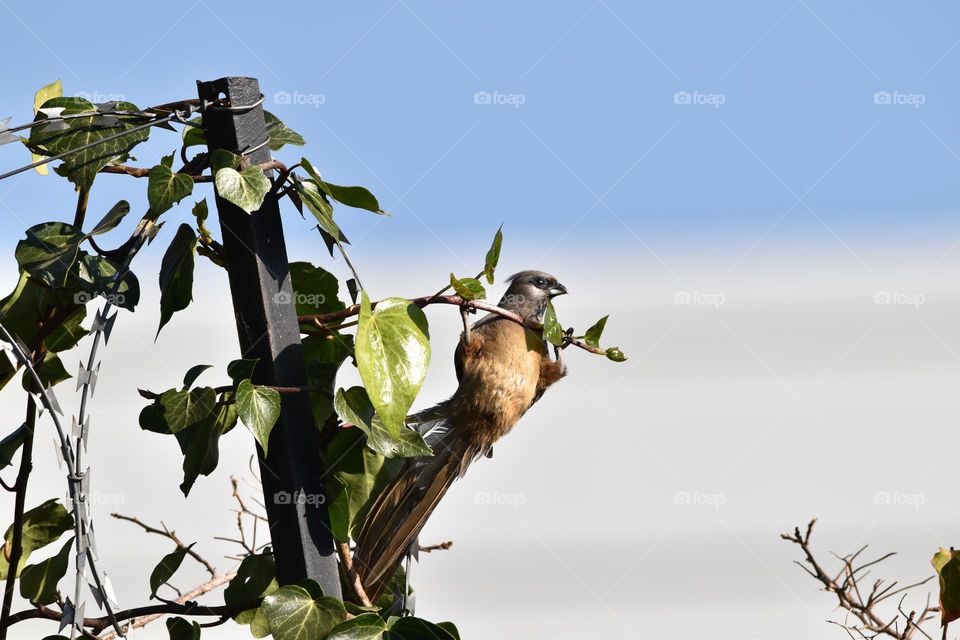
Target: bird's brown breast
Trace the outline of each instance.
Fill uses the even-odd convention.
[[[506,320],[493,320],[483,323],[471,333],[470,341],[463,350],[463,377],[453,399],[457,406],[456,415],[461,416],[465,423],[457,426],[483,451],[508,432],[533,403],[537,395],[542,358],[547,354],[546,346],[540,336],[516,323]]]

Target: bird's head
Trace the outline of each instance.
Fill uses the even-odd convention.
[[[511,284],[499,303],[499,307],[515,312],[529,322],[542,323],[547,304],[550,299],[567,293],[567,289],[553,276],[544,272],[531,270],[519,272],[506,280]]]

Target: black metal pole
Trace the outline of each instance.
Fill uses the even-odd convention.
[[[252,379],[256,383],[281,386],[305,386],[306,374],[295,305],[280,303],[292,299],[292,289],[278,202],[269,196],[258,211],[250,214],[218,196],[216,200],[241,350],[244,358],[260,358]],[[342,598],[334,543],[325,500],[317,498],[325,495],[317,432],[307,394],[282,394],[282,412],[271,434],[268,457],[257,446],[262,480],[279,584],[293,584],[307,577],[318,581],[325,594]],[[262,105],[259,84],[255,78],[231,77],[197,84],[200,99],[210,101],[225,98],[231,107],[207,109],[203,115],[203,127],[209,150],[224,149],[237,153],[254,148],[247,156],[254,165],[271,160]]]

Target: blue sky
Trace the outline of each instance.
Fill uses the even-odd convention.
[[[226,12],[214,2],[158,6],[57,5],[57,21],[48,20],[49,6],[5,0],[5,88],[0,114],[26,121],[35,88],[61,77],[67,94],[84,93],[103,99],[117,93],[142,106],[195,95],[194,80],[233,74],[258,76],[268,99],[267,106],[308,138],[306,153],[330,180],[368,185],[396,216],[383,222],[344,210],[339,215],[348,234],[372,248],[423,239],[424,249],[457,252],[477,233],[482,245],[502,220],[509,236],[575,253],[583,241],[628,251],[719,250],[734,258],[760,241],[760,245],[863,244],[879,238],[956,235],[960,141],[957,113],[958,7],[955,3],[778,1],[641,3],[616,1],[443,3],[398,0],[358,3],[290,3],[263,13],[248,5]],[[39,204],[32,192],[56,181],[31,175],[0,185],[1,200],[25,222],[67,218],[73,202],[68,184],[56,184]],[[143,197],[141,189],[111,175],[100,179],[94,202],[106,207],[120,197]],[[175,147],[176,137],[156,130],[140,161],[150,165]],[[11,145],[0,149],[0,166],[11,167],[28,161],[24,149]],[[0,220],[8,245],[24,226],[7,212]],[[296,159],[298,151],[282,151],[280,159]]]

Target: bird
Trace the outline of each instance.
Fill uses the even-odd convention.
[[[465,328],[455,353],[455,368],[459,384],[452,397],[407,418],[407,425],[418,431],[433,451],[433,455],[411,458],[373,502],[357,536],[353,565],[369,599],[373,602],[385,591],[399,564],[415,542],[424,525],[454,481],[464,475],[475,460],[491,453],[493,444],[509,432],[548,388],[566,375],[567,371],[557,348],[555,359],[550,357],[548,346],[538,329],[543,323],[548,301],[568,291],[553,275],[540,271],[530,270],[517,273],[507,279],[509,286],[497,306],[522,317],[523,325],[497,314],[489,314]]]

